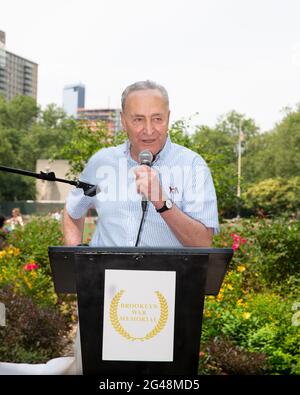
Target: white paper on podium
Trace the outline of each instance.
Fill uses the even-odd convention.
[[[102,360],[133,361],[173,361],[174,329],[176,271],[105,270],[104,305],[103,338]]]

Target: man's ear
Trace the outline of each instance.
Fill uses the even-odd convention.
[[[126,131],[126,127],[125,116],[123,112],[120,113],[121,117],[122,130],[125,131]]]
[[[170,114],[170,109],[168,112],[168,118],[167,123],[169,128]]]

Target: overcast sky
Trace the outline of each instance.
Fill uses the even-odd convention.
[[[300,102],[300,0],[87,0],[2,0],[0,8],[0,30],[6,31],[6,49],[39,64],[38,79],[38,101],[43,107],[51,102],[62,106],[62,93],[64,85],[81,82],[86,86],[86,108],[120,107],[120,95],[127,85],[138,80],[151,79],[163,84],[169,91],[172,115],[172,120],[190,116],[198,112],[196,122],[213,126],[219,116],[233,109],[253,118],[263,131],[271,129],[282,117],[281,109],[286,106],[294,106]]]

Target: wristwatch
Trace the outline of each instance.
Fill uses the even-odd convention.
[[[164,202],[164,204],[160,209],[156,209],[156,210],[158,213],[162,213],[167,210],[171,209],[173,207],[173,203],[172,200],[168,199]]]

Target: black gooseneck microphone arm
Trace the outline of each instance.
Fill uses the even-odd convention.
[[[83,189],[84,193],[84,195],[91,197],[95,196],[98,192],[97,185],[94,185],[77,180],[72,180],[74,181],[58,178],[56,177],[54,172],[44,172],[36,173],[25,170],[17,169],[4,166],[0,166],[0,171],[8,172],[37,178],[38,179],[49,181],[55,181],[65,183],[72,185],[76,186],[75,187]]]

